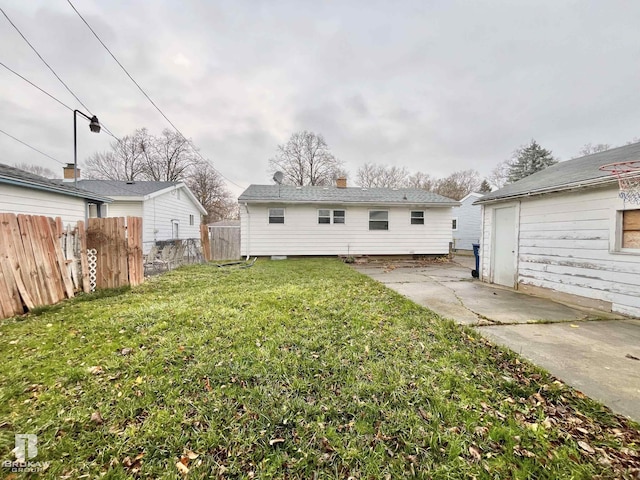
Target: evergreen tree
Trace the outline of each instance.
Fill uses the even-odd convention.
[[[530,144],[521,147],[515,152],[511,162],[509,162],[508,179],[508,183],[512,183],[557,163],[557,160],[552,157],[552,151],[542,148],[533,138]]]
[[[479,189],[478,190],[479,193],[487,193],[492,191],[492,190],[491,186],[487,180],[488,179],[484,179],[480,185]]]

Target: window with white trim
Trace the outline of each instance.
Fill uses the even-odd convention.
[[[384,210],[370,210],[369,213],[369,230],[389,230],[388,211]]]
[[[283,208],[269,208],[268,215],[269,213],[269,224],[284,224],[285,209]]]
[[[452,229],[453,231],[457,231],[458,225],[458,219],[459,218],[456,217],[452,218]]]
[[[411,211],[410,214],[411,222],[409,222],[413,225],[424,225],[424,211]]]
[[[344,224],[346,211],[342,210],[318,209],[318,224],[332,224],[330,223],[339,224]]]
[[[331,222],[331,210],[327,209],[319,209],[318,212],[318,224],[330,224]]]

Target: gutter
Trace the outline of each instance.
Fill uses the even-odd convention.
[[[365,201],[361,202],[348,202],[332,200],[311,200],[307,201],[291,200],[284,200],[280,198],[266,199],[245,199],[239,198],[246,206],[248,203],[255,204],[275,204],[318,205],[369,206],[375,206],[379,207],[383,206],[394,207],[426,207],[430,208],[445,207],[454,207],[461,206],[461,202],[386,202],[382,201],[378,202]]]
[[[472,205],[480,205],[493,203],[521,198],[525,198],[550,193],[566,192],[585,188],[614,185],[618,182],[615,178],[601,177],[600,178],[562,185],[543,188],[530,191],[504,195],[488,199],[482,198],[475,201]]]
[[[87,200],[94,200],[103,203],[111,203],[113,199],[94,194],[88,191],[78,189],[77,192],[67,188],[58,188],[53,185],[44,185],[39,183],[16,179],[11,177],[0,176],[0,183],[1,183],[43,191],[51,193],[55,193],[80,198]]]

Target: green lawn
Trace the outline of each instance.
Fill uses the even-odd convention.
[[[252,269],[225,270],[210,266],[184,267],[131,290],[82,297],[28,316],[4,321],[0,325],[0,461],[11,459],[15,433],[38,434],[38,461],[51,462],[47,470],[33,478],[180,478],[327,478],[537,478],[631,478],[640,466],[640,429],[505,350],[493,346],[474,332],[442,319],[335,260],[258,261]]]

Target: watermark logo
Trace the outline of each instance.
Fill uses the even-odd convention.
[[[15,455],[17,460],[23,462],[27,459],[31,459],[36,457],[38,453],[37,442],[37,435],[33,434],[15,434],[15,447],[13,451]]]
[[[8,469],[12,472],[42,472],[49,467],[50,462],[30,461],[38,455],[38,449],[37,445],[38,441],[36,434],[15,434],[15,447],[12,452],[15,455],[16,461],[6,460],[2,461],[2,467]]]

